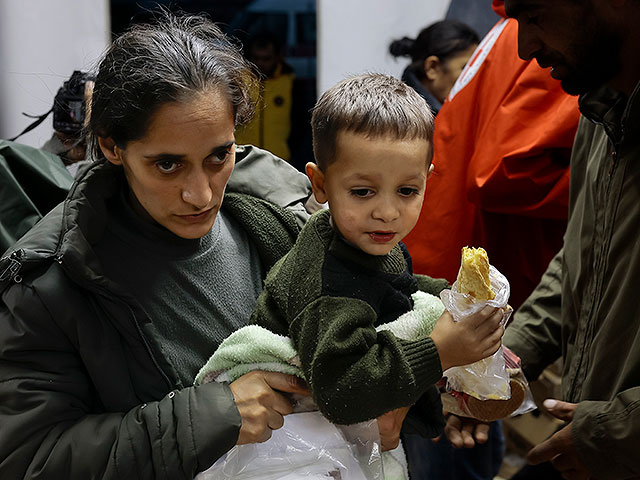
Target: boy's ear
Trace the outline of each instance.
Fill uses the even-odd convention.
[[[427,79],[432,81],[437,79],[441,73],[441,63],[439,58],[435,55],[431,55],[425,59],[424,64],[424,68],[425,74]]]
[[[428,169],[427,175],[426,178],[428,179],[430,177],[434,170],[434,166],[433,163],[431,163]]]
[[[98,137],[98,142],[99,146],[105,157],[109,162],[115,165],[122,165],[122,150],[117,147],[114,141],[111,137]]]
[[[316,199],[320,204],[324,204],[328,200],[324,186],[324,174],[320,168],[314,163],[310,162],[305,165],[305,171],[311,183],[314,194]]]

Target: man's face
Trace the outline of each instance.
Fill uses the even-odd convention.
[[[272,77],[280,60],[278,53],[274,45],[267,45],[265,46],[252,46],[249,57],[250,61],[256,65],[262,74],[268,77]]]
[[[519,25],[518,46],[519,56],[525,60],[536,59],[542,68],[551,67],[551,76],[560,81],[563,89],[569,94],[578,95],[610,82],[621,73],[620,51],[623,40],[622,34],[616,31],[597,11],[597,3],[592,0],[504,0],[507,15],[516,19]]]

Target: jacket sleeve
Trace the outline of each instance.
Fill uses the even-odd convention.
[[[553,362],[562,355],[561,332],[561,282],[563,249],[561,249],[551,261],[538,286],[516,313],[512,322],[506,329],[503,339],[503,343],[517,354],[522,359],[522,366],[525,374],[530,381],[535,380],[549,364]]]
[[[78,351],[55,322],[32,287],[22,284],[10,287],[3,295],[0,311],[0,420],[3,429],[0,444],[0,478],[22,479],[27,478],[58,479],[94,478],[115,479],[192,479],[197,472],[205,469],[235,444],[241,422],[229,388],[214,383],[172,392],[161,399],[137,406],[127,411],[106,411],[82,362],[82,356],[92,353]],[[108,365],[104,365],[104,375],[113,375]]]
[[[573,440],[582,461],[594,478],[605,480],[612,480],[624,478],[640,478],[640,458],[638,454],[638,445],[640,445],[640,386],[635,386],[619,393],[610,401],[584,401],[579,403],[572,422],[572,432]]]
[[[421,395],[441,378],[442,374],[438,353],[430,337],[426,337],[413,341],[400,340],[388,331],[377,332],[373,326],[376,319],[375,311],[364,301],[352,298],[324,296],[317,299],[300,312],[290,325],[290,335],[299,353],[304,372],[319,410],[331,421],[340,424],[351,424],[375,418],[393,409],[414,404]]]

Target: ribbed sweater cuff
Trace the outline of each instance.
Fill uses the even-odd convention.
[[[436,383],[442,376],[441,362],[435,345],[430,337],[426,337],[411,341],[399,339],[399,343],[403,351],[419,387],[425,388]]]

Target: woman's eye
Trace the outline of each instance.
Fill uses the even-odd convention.
[[[210,158],[214,162],[212,163],[220,164],[225,163],[231,154],[231,147],[228,148],[228,149],[217,152],[212,154]]]
[[[351,195],[358,197],[364,198],[369,196],[374,193],[369,189],[363,188],[359,188],[361,189],[352,189],[351,191]]]
[[[159,161],[155,164],[158,169],[163,173],[173,173],[179,167],[178,163],[172,160],[161,160],[163,161]]]
[[[401,195],[403,196],[410,197],[408,196],[418,195],[419,193],[418,189],[410,187],[403,187],[398,190]]]

